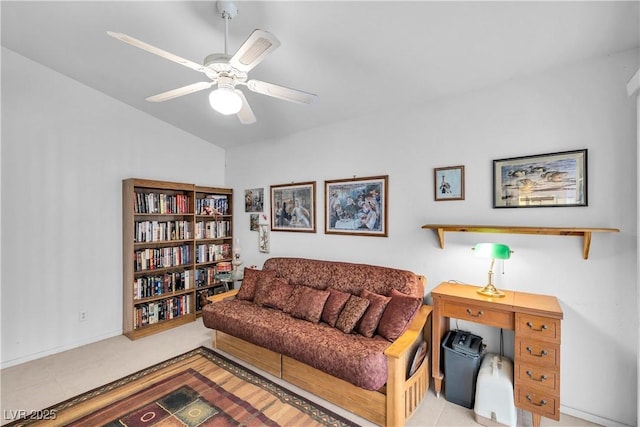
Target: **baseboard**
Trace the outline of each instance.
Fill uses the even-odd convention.
[[[609,419],[605,418],[589,413],[572,408],[561,405],[560,410],[561,414],[565,414],[591,422],[600,425],[610,427],[630,427],[630,425],[625,424]]]
[[[93,343],[99,341],[117,336],[122,335],[122,331],[120,328],[119,330],[92,337],[63,346],[52,348],[28,355],[6,361],[0,361],[0,369],[4,369],[55,354]]]

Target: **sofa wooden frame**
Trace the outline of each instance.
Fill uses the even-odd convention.
[[[431,349],[431,306],[422,305],[406,331],[385,350],[388,373],[387,384],[377,391],[363,389],[296,360],[248,342],[217,330],[213,330],[213,348],[221,350],[271,374],[381,426],[402,426],[413,414],[423,399],[429,387],[430,373],[430,351],[414,374],[410,378],[408,374],[415,353],[423,340],[427,341]],[[235,296],[238,290],[233,290],[209,297],[213,303]],[[420,276],[424,288],[425,278]]]

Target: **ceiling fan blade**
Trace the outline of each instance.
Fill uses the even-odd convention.
[[[248,88],[254,92],[277,98],[284,100],[301,104],[312,104],[318,101],[318,96],[314,94],[269,83],[256,80],[249,80],[246,84]]]
[[[189,85],[179,88],[175,89],[152,96],[146,98],[147,101],[154,102],[160,102],[168,100],[185,95],[193,93],[210,88],[216,83],[212,81],[213,82],[200,82]]]
[[[229,61],[230,65],[242,72],[247,72],[257,65],[272,51],[281,45],[279,41],[273,34],[263,30],[256,29],[247,39]]]
[[[237,116],[241,123],[246,125],[248,124],[252,124],[256,122],[256,118],[245,96],[242,91],[235,89],[236,93],[241,97],[242,101],[242,106],[240,110],[237,114]]]
[[[144,42],[122,33],[107,31],[108,35],[121,41],[129,44],[161,57],[177,63],[190,68],[196,71],[204,72],[205,68],[201,65],[168,52]]]

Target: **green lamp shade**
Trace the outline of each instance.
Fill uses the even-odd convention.
[[[511,252],[510,248],[506,245],[497,243],[480,243],[475,245],[474,249],[475,255],[480,257],[494,259],[509,259]]]

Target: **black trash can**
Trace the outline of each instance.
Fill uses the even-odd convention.
[[[458,330],[450,330],[442,343],[443,353],[445,388],[445,397],[447,401],[469,408],[473,408],[475,397],[475,389],[477,376],[480,366],[484,347],[482,344],[482,337],[470,333],[470,332]]]

